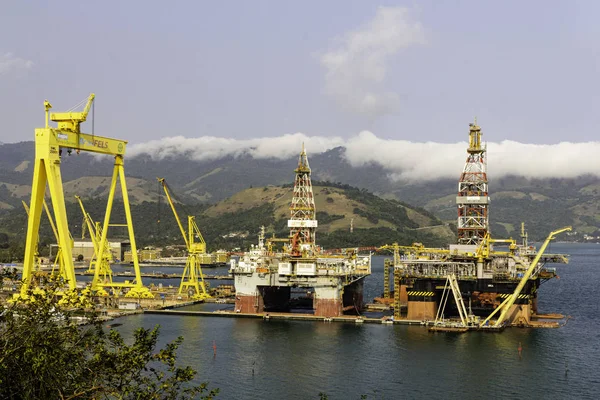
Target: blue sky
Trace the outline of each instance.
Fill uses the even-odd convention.
[[[239,139],[274,137],[300,132],[308,136],[351,138],[366,129],[379,138],[417,142],[455,143],[466,140],[469,122],[476,115],[488,142],[508,140],[537,144],[596,141],[600,117],[598,1],[414,1],[410,2],[328,1],[160,1],[35,2],[2,0],[0,18],[0,105],[3,117],[0,142],[32,141],[34,128],[43,124],[43,99],[51,100],[57,112],[68,109],[93,91],[97,94],[95,134],[128,139],[133,145],[174,136],[193,138],[208,136]]]

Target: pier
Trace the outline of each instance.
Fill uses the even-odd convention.
[[[247,318],[269,320],[287,320],[334,322],[379,324],[418,325],[426,325],[425,321],[403,319],[399,320],[392,320],[387,317],[381,318],[374,318],[359,316],[349,316],[327,317],[310,314],[282,313],[244,313],[220,310],[216,311],[195,311],[177,310],[169,308],[158,310],[145,310],[144,314],[152,314],[178,316],[213,317],[236,318]]]

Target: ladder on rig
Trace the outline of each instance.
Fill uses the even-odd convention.
[[[456,276],[453,272],[452,274],[448,274],[441,301],[436,315],[436,319],[434,325],[438,325],[443,323],[445,309],[450,292],[453,294],[457,307],[462,327],[468,327],[473,317],[467,312],[461,293]]]
[[[468,316],[460,290],[457,279],[455,274],[451,273],[448,277],[448,282],[454,296],[460,318],[463,325],[467,326],[467,316]]]

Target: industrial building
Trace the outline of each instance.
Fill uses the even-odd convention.
[[[78,241],[73,241],[72,254],[76,260],[81,254],[83,257],[83,261],[89,262],[95,255],[94,243],[90,240],[82,240]],[[125,250],[128,246],[120,241],[109,240],[108,243],[113,259],[118,260],[123,260]]]

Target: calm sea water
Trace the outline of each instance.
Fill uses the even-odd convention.
[[[124,324],[118,328],[127,338],[136,327],[161,326],[161,341],[165,343],[181,335],[186,338],[179,352],[181,363],[198,369],[198,379],[220,389],[221,399],[318,399],[320,392],[328,393],[329,399],[359,399],[362,393],[370,399],[428,398],[461,399],[491,398],[600,399],[600,278],[600,245],[554,243],[549,251],[571,254],[571,264],[557,266],[560,279],[550,281],[540,288],[539,312],[556,312],[573,316],[568,324],[560,329],[508,329],[501,333],[434,334],[419,326],[363,325],[317,322],[270,321],[211,317],[184,317],[139,315],[114,321]],[[365,300],[369,301],[383,291],[383,257],[375,257],[372,275],[365,281]],[[217,356],[213,357],[213,340],[217,346]],[[523,349],[521,358],[517,355],[520,342]]]

